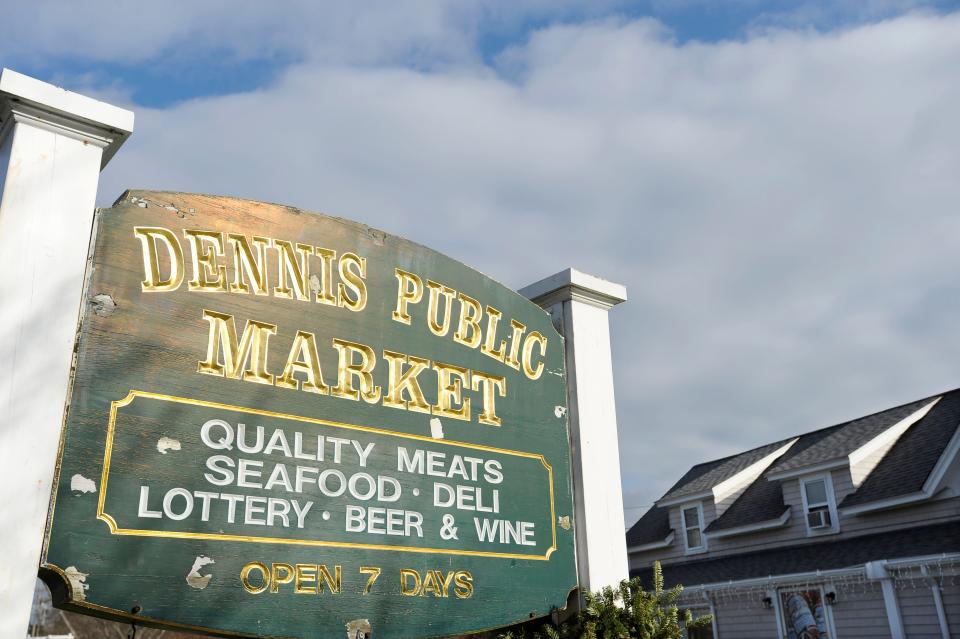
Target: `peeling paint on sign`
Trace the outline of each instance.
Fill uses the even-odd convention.
[[[439,418],[432,418],[430,421],[431,437],[435,439],[444,439],[444,434],[442,424]]]
[[[113,314],[117,306],[114,300],[110,295],[101,293],[94,296],[91,300],[91,304],[93,307],[94,313],[102,317],[107,317]]]
[[[65,569],[64,573],[68,579],[72,589],[74,599],[82,601],[86,599],[86,592],[89,588],[89,585],[85,583],[88,573],[82,573],[74,566],[70,566]]]
[[[181,444],[179,440],[164,436],[158,440],[156,447],[161,454],[166,454],[168,450],[173,450],[177,451],[181,450]]]
[[[562,418],[566,413],[566,407],[561,405],[557,405],[554,409],[554,413],[557,418]]]
[[[347,639],[369,639],[372,635],[372,628],[368,619],[356,619],[346,623],[347,635]]]
[[[213,559],[202,555],[196,557],[191,569],[186,578],[186,582],[193,588],[202,590],[206,588],[212,578],[213,574],[201,575],[199,570],[207,565],[216,563]]]
[[[82,494],[85,493],[93,493],[98,492],[94,481],[85,477],[80,474],[74,474],[71,478],[71,491]]]

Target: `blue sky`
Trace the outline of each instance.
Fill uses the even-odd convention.
[[[960,16],[958,2],[879,0],[812,2],[710,0],[463,2],[284,3],[180,2],[120,5],[104,2],[18,4],[5,10],[0,29],[0,65],[134,109],[137,130],[103,173],[97,203],[107,206],[127,187],[216,193],[278,202],[351,218],[430,246],[518,288],[569,266],[623,283],[631,300],[611,312],[624,491],[629,524],[691,465],[960,386],[960,278],[956,277],[960,247]],[[508,229],[505,241],[491,245],[483,234],[487,228]]]
[[[790,0],[646,0],[638,2],[613,1],[607,2],[544,5],[529,2],[505,12],[497,3],[479,3],[472,15],[458,16],[456,10],[450,11],[449,21],[471,44],[482,63],[498,70],[498,58],[507,50],[525,44],[534,33],[558,25],[602,21],[656,20],[676,44],[741,40],[777,29],[831,31],[894,17],[908,11],[947,13],[960,6],[960,0],[844,0],[817,2]],[[270,85],[289,66],[304,62],[306,55],[299,41],[272,41],[256,51],[239,51],[227,41],[198,41],[187,27],[180,31],[172,29],[165,44],[143,59],[95,54],[80,47],[69,47],[38,56],[28,48],[5,52],[6,63],[38,78],[69,84],[78,80],[84,85],[122,87],[134,105],[163,108],[189,99],[254,91]],[[447,56],[418,51],[416,42],[411,42],[407,48],[394,51],[390,57],[375,62],[428,70],[450,64]],[[150,26],[129,26],[151,38]],[[17,30],[17,21],[9,22],[7,29]]]

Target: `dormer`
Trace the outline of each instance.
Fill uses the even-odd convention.
[[[797,437],[752,450],[738,455],[695,467],[670,491],[655,504],[660,507],[670,507],[712,500],[716,518],[721,517],[726,511],[768,468],[777,459],[793,446]],[[702,522],[705,526],[711,522]]]

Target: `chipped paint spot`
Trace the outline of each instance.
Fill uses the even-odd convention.
[[[356,619],[348,622],[346,625],[348,639],[370,639],[372,632],[372,628],[368,619]]]
[[[309,287],[315,298],[321,290],[321,283],[319,279],[316,274],[311,274],[309,281]]]
[[[558,524],[562,529],[566,530],[570,530],[571,524],[570,516],[558,516],[557,520]]]
[[[187,217],[185,213],[175,206],[168,204],[163,206],[164,209],[172,212],[178,216],[179,218],[184,219]]]
[[[375,244],[379,246],[383,246],[386,234],[382,231],[368,227],[367,226],[367,231],[368,235],[372,238]]]
[[[157,450],[162,454],[166,454],[168,450],[174,450],[178,451],[181,450],[181,444],[179,440],[164,436],[159,439],[156,446]]]
[[[435,418],[430,419],[430,424],[431,434],[432,438],[437,439],[444,439],[444,434],[442,424],[439,418]]]
[[[200,575],[200,569],[207,565],[216,563],[213,559],[203,555],[196,557],[192,567],[186,578],[188,585],[196,589],[205,589],[212,578],[212,574]]]
[[[563,377],[563,371],[561,370],[547,370],[548,374],[550,374],[555,375],[559,377]]]
[[[562,418],[566,414],[567,408],[561,405],[557,405],[554,409],[555,416],[558,418]]]
[[[74,474],[71,478],[71,491],[82,494],[85,493],[96,493],[97,491],[96,485],[94,481],[85,477],[80,474]]]
[[[81,601],[85,600],[85,592],[91,587],[84,582],[89,573],[82,573],[74,566],[70,566],[65,569],[64,574],[68,578],[72,591],[72,599],[76,601]]]
[[[117,306],[113,298],[107,294],[101,293],[92,297],[90,302],[96,315],[103,317],[107,317],[113,314]]]

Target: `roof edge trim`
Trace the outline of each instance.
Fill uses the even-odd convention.
[[[707,490],[696,493],[692,493],[675,497],[668,499],[662,499],[654,502],[656,506],[661,507],[673,506],[681,504],[705,500],[706,499],[712,499],[714,495],[712,488]]]
[[[788,506],[780,517],[754,523],[713,532],[705,531],[706,536],[711,539],[727,537],[778,528],[784,526],[789,521],[792,509]]]
[[[633,546],[628,548],[628,553],[639,552],[643,552],[668,547],[673,543],[675,536],[675,531],[671,530],[668,536],[661,540]]]
[[[824,462],[786,470],[771,473],[765,476],[769,480],[779,480],[795,478],[827,470],[830,470],[847,467],[849,463],[849,458],[844,456]]]
[[[929,499],[933,496],[922,490],[920,491],[865,503],[840,509],[841,516],[851,516],[869,512],[893,508]]]

